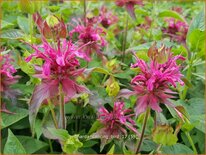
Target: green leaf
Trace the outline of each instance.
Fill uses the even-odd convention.
[[[102,73],[107,75],[111,75],[111,73],[109,73],[106,69],[98,67],[93,67],[95,68],[86,69],[84,72],[84,73],[86,76],[87,77],[93,72]]]
[[[141,44],[137,46],[127,49],[126,51],[136,51],[134,52],[142,51],[146,51],[155,43],[153,42],[149,42],[147,43]],[[162,43],[163,44],[167,47],[170,47],[174,44],[172,43],[168,40],[162,40],[160,41],[156,41],[157,45],[157,47],[161,47]]]
[[[176,101],[181,104],[185,107],[187,112],[188,112],[189,116],[191,122],[195,127],[196,128],[205,133],[205,107],[204,103],[205,103],[203,98],[193,98],[191,99],[187,102],[180,100]]]
[[[160,12],[158,16],[161,17],[170,17],[180,20],[184,22],[185,22],[187,21],[183,18],[185,17],[183,17],[178,13],[174,11],[169,10],[165,10],[165,11]]]
[[[68,103],[70,104],[66,104],[65,107],[65,113],[68,114],[72,114],[76,112],[76,106],[72,103]]]
[[[18,16],[17,19],[17,23],[21,30],[26,33],[29,34],[30,30],[29,24],[29,20],[25,17],[21,16]]]
[[[52,134],[53,138],[51,139],[58,139],[62,141],[66,141],[68,139],[69,135],[67,130],[62,129],[48,128],[47,128],[50,133]]]
[[[25,136],[16,136],[22,145],[24,147],[27,154],[31,154],[34,153],[39,150],[44,148],[48,147],[48,144],[44,142],[37,140],[31,137]]]
[[[92,126],[89,131],[88,133],[89,135],[93,133],[104,126],[102,124],[101,122],[97,120],[98,121],[95,121],[92,125]]]
[[[1,29],[6,28],[12,26],[13,26],[13,24],[8,22],[4,20],[1,20]]]
[[[205,73],[193,73],[191,74],[205,81]]]
[[[19,3],[19,8],[20,8],[22,12],[26,13],[30,13],[30,14],[34,13],[34,7],[32,1],[28,0],[20,0]]]
[[[5,39],[22,39],[24,35],[23,32],[17,29],[10,29],[12,30],[8,30],[1,32],[0,38]]]
[[[28,117],[28,110],[16,107],[9,107],[8,109],[15,114],[9,114],[2,112],[1,115],[2,120],[1,123],[1,127],[2,129],[7,127],[13,124],[26,117],[27,115]]]
[[[141,151],[144,151],[149,152],[156,149],[158,145],[152,141],[150,140],[144,140],[141,147]]]
[[[24,148],[17,138],[15,136],[9,128],[8,131],[8,137],[6,143],[4,147],[4,154],[26,154],[26,152]]]
[[[43,132],[42,127],[42,121],[40,119],[36,119],[35,124],[35,131],[38,141]]]
[[[172,146],[163,146],[162,149],[162,153],[165,154],[194,154],[194,153],[190,148],[185,145],[178,143]]]
[[[200,31],[199,29],[195,29],[188,35],[187,36],[187,43],[192,53],[193,52],[199,52],[205,49],[205,31]]]
[[[154,42],[150,42],[148,43],[140,44],[140,45],[127,49],[127,51],[137,51],[135,52],[140,51],[145,51],[149,49],[153,43]]]
[[[89,140],[83,143],[83,147],[87,148],[85,147],[91,147],[98,143],[97,141],[93,140]]]
[[[191,32],[195,29],[199,29],[201,31],[205,31],[205,9],[202,9],[196,17],[194,17],[191,23],[189,28],[187,36],[188,35],[189,36]]]
[[[110,154],[114,154],[115,146],[115,144],[113,144],[113,145],[107,154],[109,155]]]

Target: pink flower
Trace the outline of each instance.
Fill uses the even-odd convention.
[[[1,67],[0,71],[1,83],[0,91],[3,97],[5,98],[12,99],[12,101],[16,99],[16,97],[20,92],[17,90],[13,90],[15,89],[10,88],[10,86],[18,82],[19,76],[14,76],[13,74],[17,72],[13,65],[12,66],[12,62],[14,62],[14,59],[12,59],[10,54],[3,54],[5,55],[0,55]],[[2,112],[11,113],[6,108],[5,104],[3,102],[2,105],[1,110]],[[1,51],[2,53],[2,50]]]
[[[28,57],[27,56],[26,62],[30,61],[33,57],[42,59],[44,61],[42,66],[35,66],[36,70],[36,74],[33,76],[35,76],[42,79],[42,81],[40,85],[36,86],[30,104],[30,109],[32,114],[36,114],[38,110],[42,103],[45,99],[49,99],[57,96],[59,91],[59,88],[58,90],[60,83],[62,86],[63,92],[66,98],[70,99],[79,93],[85,92],[89,93],[89,90],[85,87],[76,83],[76,77],[80,75],[85,70],[83,69],[79,69],[80,65],[78,59],[77,61],[78,50],[76,46],[69,41],[68,42],[65,38],[63,41],[59,42],[56,48],[52,47],[46,40],[43,40],[43,44],[38,46],[34,45],[30,46],[36,51]]]
[[[83,58],[88,61],[91,61],[91,55],[94,50],[99,56],[102,56],[101,48],[105,46],[106,46],[106,41],[103,37],[102,35],[105,35],[105,33],[102,28],[95,26],[95,27],[91,24],[87,24],[87,26],[84,26],[81,22],[80,25],[77,21],[73,20],[78,24],[70,33],[70,37],[72,37],[74,33],[77,33],[78,35],[78,42],[77,42],[80,47],[83,46],[84,46],[81,51],[82,51],[80,57]]]
[[[98,112],[99,112],[99,117],[98,115],[100,121],[104,126],[104,128],[100,131],[102,131],[107,135],[110,137],[111,136],[117,136],[122,134],[126,135],[127,131],[126,131],[125,127],[129,128],[129,129],[138,134],[138,133],[135,127],[135,122],[130,118],[134,115],[132,114],[128,114],[128,115],[126,114],[131,112],[131,110],[129,109],[124,109],[124,102],[115,102],[114,104],[113,111],[109,112],[106,108],[102,107],[100,108]]]
[[[177,20],[173,18],[170,18],[166,20],[168,24],[168,27],[163,29],[163,32],[168,35],[169,35],[172,40],[179,42],[185,42],[186,40],[186,36],[188,31],[188,27],[189,27],[187,23],[185,22],[183,22],[179,20]]]
[[[107,28],[111,25],[117,22],[118,21],[118,17],[114,15],[113,14],[110,10],[109,12],[105,6],[102,6],[100,11],[99,18],[100,21],[103,27]]]
[[[176,83],[178,82],[182,85],[184,84],[180,77],[184,76],[180,73],[180,66],[175,62],[178,60],[183,60],[185,59],[181,56],[172,56],[172,53],[170,53],[170,49],[166,49],[163,47],[164,48],[160,51],[166,54],[165,59],[166,58],[165,62],[162,63],[158,62],[158,59],[155,59],[155,56],[151,57],[150,56],[151,60],[150,64],[145,64],[147,63],[143,60],[137,58],[137,62],[133,65],[132,66],[133,68],[137,67],[140,69],[140,73],[132,79],[131,83],[134,91],[134,92],[131,93],[138,95],[136,110],[136,115],[138,115],[143,112],[146,111],[147,107],[151,107],[154,111],[161,112],[162,110],[159,105],[159,103],[167,104],[172,105],[169,101],[168,99],[173,98],[172,94],[176,93],[172,91],[168,87],[172,86],[176,87]]]
[[[135,19],[136,18],[134,10],[134,6],[137,5],[141,5],[142,7],[143,3],[143,0],[116,0],[115,2],[117,6],[121,7],[125,6],[126,9],[132,18]]]

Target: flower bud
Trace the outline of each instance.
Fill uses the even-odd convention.
[[[120,88],[118,82],[112,77],[113,78],[109,78],[106,83],[106,92],[107,92],[109,96],[117,96],[117,95],[119,92]]]
[[[46,19],[46,21],[49,26],[49,27],[53,27],[57,25],[58,23],[59,25],[59,21],[58,18],[52,15],[49,15]]]

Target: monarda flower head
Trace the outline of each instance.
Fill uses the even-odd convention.
[[[102,107],[100,108],[98,112],[99,112],[98,119],[104,126],[101,130],[103,135],[106,135],[111,138],[111,136],[117,136],[117,139],[119,135],[126,135],[127,133],[126,128],[127,128],[138,134],[139,134],[136,129],[135,127],[135,123],[132,119],[133,114],[131,114],[131,111],[130,109],[124,109],[124,102],[115,102],[114,104],[113,111],[109,112],[106,108]],[[128,114],[129,112],[130,114]]]
[[[12,99],[10,100],[14,101],[16,97],[19,93],[20,92],[9,87],[14,84],[18,82],[19,76],[15,75],[16,76],[12,75],[15,74],[17,72],[13,65],[12,64],[14,61],[14,59],[12,59],[10,54],[4,54],[0,53],[0,58],[1,66],[0,71],[1,83],[0,92],[3,98]],[[5,104],[3,102],[2,105],[1,110],[2,112],[11,113],[6,108]],[[2,49],[1,52],[3,51]]]
[[[117,6],[122,7],[126,6],[125,7],[126,9],[132,18],[135,19],[136,18],[134,10],[134,6],[137,5],[141,5],[142,7],[143,3],[143,0],[116,0],[115,2]]]
[[[43,60],[43,66],[35,66],[36,71],[37,71],[35,76],[42,79],[41,85],[36,86],[30,104],[31,115],[33,114],[37,114],[39,108],[44,100],[53,98],[58,95],[60,86],[62,87],[62,91],[64,95],[68,100],[75,96],[76,94],[90,91],[87,88],[81,85],[77,84],[76,77],[80,75],[85,69],[79,69],[79,61],[77,60],[78,50],[76,46],[69,41],[65,39],[59,42],[56,48],[51,46],[47,41],[43,39],[43,44],[38,46],[34,45],[30,46],[36,51],[28,57],[26,59],[27,62],[33,58],[38,58]]]
[[[108,11],[106,7],[104,6],[102,6],[100,10],[99,19],[103,27],[107,28],[118,21],[118,17],[113,14],[112,12]]]
[[[184,84],[180,77],[184,76],[180,73],[180,66],[175,62],[178,60],[185,60],[185,58],[179,55],[174,57],[170,51],[170,48],[166,48],[163,46],[159,49],[157,49],[156,45],[153,45],[149,50],[148,54],[150,58],[150,63],[148,64],[143,60],[137,58],[137,62],[131,66],[134,68],[138,67],[140,69],[140,73],[132,79],[131,83],[134,91],[133,93],[137,95],[138,95],[136,110],[136,115],[138,115],[143,112],[146,111],[147,107],[151,107],[154,111],[161,112],[162,110],[159,105],[159,103],[167,104],[169,105],[173,105],[167,100],[174,97],[170,94],[172,94],[176,93],[169,89],[170,86],[176,87],[176,83],[180,83],[182,85]]]
[[[83,47],[81,51],[82,51],[80,57],[81,57],[88,61],[91,61],[91,56],[92,52],[96,52],[99,56],[102,56],[101,48],[105,46],[106,46],[106,41],[103,36],[105,33],[102,28],[98,27],[99,26],[95,26],[92,24],[87,24],[86,26],[81,23],[82,22],[78,23],[78,22],[74,20],[77,24],[77,26],[71,31],[70,32],[70,37],[72,37],[74,33],[77,33],[78,35],[78,40],[77,42],[80,47],[86,44],[87,45]]]
[[[186,41],[186,37],[188,30],[189,27],[187,23],[179,20],[177,20],[173,18],[168,18],[170,19],[166,19],[167,24],[168,22],[168,26],[167,28],[163,28],[163,32],[167,35],[173,40],[179,42],[184,42]]]

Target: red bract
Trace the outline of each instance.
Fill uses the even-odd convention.
[[[62,89],[65,96],[69,99],[70,99],[76,95],[76,94],[84,92],[89,92],[89,90],[85,87],[77,84],[75,80],[75,78],[81,74],[84,70],[85,69],[78,69],[79,65],[78,59],[77,61],[78,50],[70,41],[64,40],[58,44],[57,48],[53,48],[46,40],[43,40],[43,44],[38,46],[34,45],[30,46],[35,50],[35,53],[31,54],[25,61],[29,61],[33,58],[31,57],[39,58],[43,60],[44,60],[43,66],[35,66],[37,73],[35,76],[42,79],[42,83],[35,88],[30,104],[31,104],[30,109],[32,114],[36,114],[38,109],[43,101],[46,99],[50,99],[58,95],[58,92],[60,84],[62,85]]]
[[[117,6],[121,7],[125,6],[126,9],[132,18],[135,19],[136,17],[134,11],[134,6],[137,5],[141,5],[142,7],[143,3],[143,0],[116,0],[115,2]]]
[[[131,110],[129,109],[124,109],[124,102],[115,102],[114,104],[113,111],[109,112],[106,108],[102,107],[100,108],[98,112],[99,112],[99,118],[100,122],[104,124],[104,128],[102,130],[104,133],[110,137],[111,136],[118,136],[122,134],[126,135],[127,133],[125,127],[129,128],[129,129],[138,134],[138,133],[135,127],[135,122],[130,118],[134,115],[132,114],[127,115],[127,113],[131,112]]]
[[[159,107],[159,103],[162,103],[171,105],[171,104],[168,100],[168,99],[173,98],[172,93],[176,93],[169,89],[169,86],[173,86],[176,87],[176,83],[178,82],[182,85],[184,84],[180,77],[184,76],[180,73],[180,67],[176,62],[178,59],[183,60],[185,59],[181,56],[174,56],[170,53],[170,49],[166,49],[164,48],[162,49],[166,51],[160,51],[163,52],[168,56],[165,56],[166,60],[164,63],[160,63],[153,57],[151,57],[151,61],[150,64],[145,64],[147,63],[143,60],[137,58],[137,63],[131,66],[134,68],[134,67],[138,67],[140,69],[140,73],[132,79],[131,83],[134,91],[133,93],[137,95],[138,95],[136,110],[136,115],[138,115],[143,112],[146,111],[147,107],[151,107],[154,111],[160,112],[163,110]]]
[[[19,76],[13,76],[13,74],[17,72],[13,65],[10,63],[14,62],[14,61],[9,54],[4,54],[6,55],[0,55],[1,67],[0,71],[1,83],[0,91],[3,97],[14,100],[17,94],[18,96],[19,92],[20,91],[15,90],[10,88],[11,85],[17,83]],[[2,103],[1,111],[3,112],[10,113],[6,108],[4,104]]]
[[[70,37],[72,37],[74,33],[77,33],[78,35],[78,42],[77,42],[80,47],[82,47],[81,52],[82,50],[80,57],[83,58],[88,61],[91,61],[91,55],[94,50],[99,56],[102,56],[101,48],[105,46],[106,46],[106,41],[103,37],[102,35],[105,35],[105,33],[102,28],[95,26],[94,26],[91,24],[87,24],[87,26],[85,26],[81,23],[78,23],[78,22],[74,20],[78,25],[70,32]],[[81,46],[85,46],[83,47]]]
[[[100,12],[99,19],[103,27],[104,26],[106,28],[107,28],[111,25],[117,22],[118,21],[118,17],[114,15],[113,14],[112,12],[108,11],[106,7],[104,6],[102,6]]]
[[[46,38],[51,38],[57,40],[60,38],[66,38],[67,32],[66,26],[63,21],[63,19],[59,19],[55,16],[52,17],[59,21],[57,22],[59,23],[54,23],[54,25],[49,25],[49,23],[47,23],[45,19],[44,21],[38,12],[34,14],[33,13],[33,18],[37,26],[40,33]]]
[[[168,35],[169,35],[171,39],[179,42],[185,42],[186,40],[186,36],[188,31],[188,27],[189,27],[187,23],[185,22],[180,21],[173,18],[170,18],[166,20],[168,24],[168,27],[163,29],[163,32]]]

